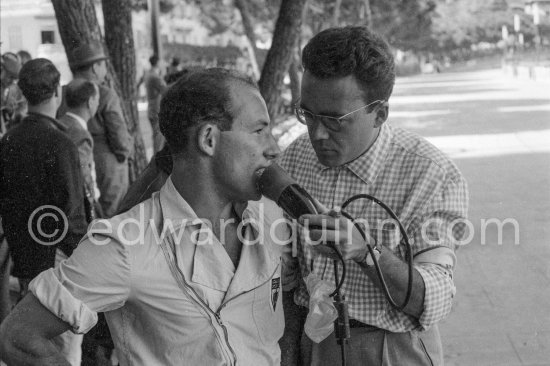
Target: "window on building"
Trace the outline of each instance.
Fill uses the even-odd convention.
[[[52,30],[43,30],[45,31],[41,31],[41,43],[44,44],[54,44],[55,42],[55,32]]]

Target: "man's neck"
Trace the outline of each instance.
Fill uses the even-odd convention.
[[[178,192],[193,209],[198,217],[205,220],[209,220],[213,223],[234,217],[233,203],[216,188],[207,173],[196,164],[190,162],[183,166],[179,164],[175,164],[172,172],[172,180],[175,187]]]
[[[70,116],[77,120],[77,121],[83,128],[87,130],[87,121],[91,118],[90,114],[87,109],[76,109],[72,108],[74,109],[69,109],[66,113]]]
[[[42,103],[38,105],[31,106],[30,104],[28,107],[28,113],[32,113],[39,114],[55,119],[57,110],[57,106],[55,102],[50,101],[48,102]]]
[[[214,235],[219,239],[236,269],[238,267],[242,246],[238,232],[241,217],[241,213],[236,213],[239,208],[237,203],[232,201],[223,195],[215,185],[213,180],[201,164],[183,164],[175,162],[172,174],[172,181],[176,189],[189,205],[191,206],[198,218],[208,223]]]

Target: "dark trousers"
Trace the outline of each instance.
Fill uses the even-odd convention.
[[[117,209],[128,189],[129,183],[129,170],[127,161],[119,162],[115,155],[103,148],[94,146],[94,155],[97,185],[100,191],[99,203],[106,218],[109,218],[115,215]]]

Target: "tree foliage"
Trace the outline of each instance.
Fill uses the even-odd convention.
[[[502,37],[502,26],[506,26],[511,33],[513,32],[513,24],[514,10],[510,7],[511,1],[503,0],[479,1],[474,0],[446,1],[439,0],[433,20],[432,36],[439,49],[446,50],[469,47],[480,42],[497,43]],[[535,32],[531,16],[526,15],[521,10],[518,14],[521,20],[521,31],[524,35],[526,41],[531,40]]]

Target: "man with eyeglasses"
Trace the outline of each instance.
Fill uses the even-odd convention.
[[[347,349],[347,365],[443,365],[443,357],[437,323],[449,314],[455,290],[452,276],[455,263],[455,245],[464,237],[468,198],[466,182],[457,168],[446,156],[419,136],[388,124],[389,102],[395,79],[394,61],[390,47],[381,37],[364,27],[330,28],[318,34],[305,46],[302,56],[304,72],[300,99],[295,108],[297,119],[307,126],[308,132],[294,141],[281,158],[280,165],[323,205],[335,212],[349,198],[358,194],[369,194],[380,200],[395,212],[407,233],[412,249],[413,265],[410,298],[402,311],[391,305],[386,297],[374,264],[376,260],[384,277],[389,293],[396,304],[403,305],[410,281],[404,242],[400,238],[396,223],[385,224],[392,221],[383,208],[366,200],[356,200],[344,210],[354,218],[361,221],[368,235],[365,240],[347,218],[331,214],[305,215],[300,218],[298,254],[299,267],[303,278],[318,278],[334,283],[333,259],[338,257],[324,242],[333,242],[346,261],[347,274],[341,290],[349,305],[351,336]],[[302,365],[340,365],[340,348],[333,333],[316,344],[304,333],[300,339],[288,330],[283,340],[282,353],[289,359],[296,355],[297,344],[301,343]],[[302,308],[302,315],[287,317],[287,329],[295,329],[299,317],[302,321],[311,296],[303,282],[295,289],[294,303]],[[308,240],[317,241],[324,238],[320,245],[307,245]],[[368,251],[367,244],[375,248]]]

